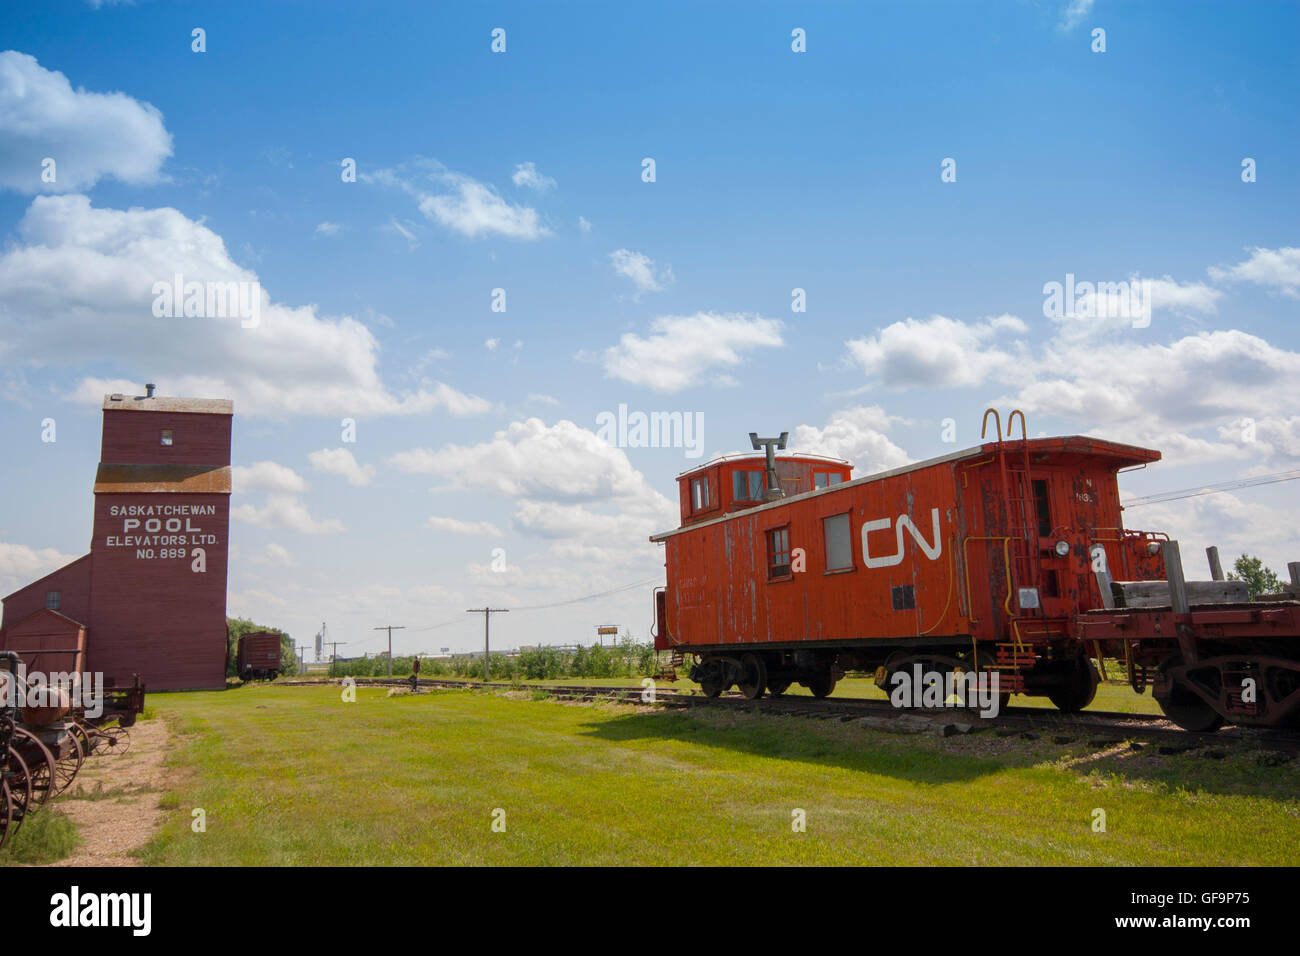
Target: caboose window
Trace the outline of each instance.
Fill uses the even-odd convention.
[[[47,591],[45,605],[47,609],[55,611],[60,610],[61,604],[61,591]]]
[[[1036,479],[1032,483],[1038,529],[1038,536],[1043,538],[1052,536],[1053,524],[1049,504],[1047,482],[1041,479]]]
[[[826,571],[849,569],[853,567],[850,527],[850,517],[848,513],[828,517],[823,519],[826,565]]]
[[[789,526],[767,531],[769,566],[769,579],[788,578],[791,573],[789,534]]]
[[[733,472],[733,499],[737,501],[762,501],[764,489],[764,471],[738,471]]]
[[[842,482],[842,477],[839,473],[822,471],[813,472],[814,484],[815,488],[819,489],[828,487]]]
[[[693,510],[700,511],[709,507],[709,493],[707,479],[702,477],[693,479],[692,484],[692,492]]]
[[[163,446],[173,446],[173,432],[169,429],[162,429],[160,437],[160,444]]]

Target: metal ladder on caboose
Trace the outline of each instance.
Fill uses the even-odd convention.
[[[1065,618],[1047,618],[1041,606],[1041,576],[1036,507],[1025,417],[1023,411],[1016,409],[1009,414],[1007,441],[1002,441],[1000,421],[998,425],[999,450],[997,455],[1005,510],[1011,599],[1015,602],[1015,611],[1008,621],[1011,640],[995,644],[995,662],[1004,683],[1003,690],[1018,693],[1023,691],[1025,671],[1032,668],[1038,657],[1033,644],[1069,635],[1069,620]],[[1039,609],[1026,613],[1020,605],[1021,588],[1034,588],[1040,592]],[[1012,424],[1017,415],[1021,419],[1022,433],[1018,448],[1010,448]]]

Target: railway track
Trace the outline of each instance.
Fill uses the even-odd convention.
[[[953,707],[938,711],[898,709],[886,701],[860,698],[763,697],[753,701],[733,692],[713,699],[694,692],[656,688],[653,701],[644,701],[641,687],[605,685],[558,685],[420,678],[418,686],[425,689],[537,690],[559,699],[636,703],[671,708],[737,708],[755,713],[848,721],[870,718],[872,726],[881,727],[884,720],[911,721],[911,732],[932,732],[941,736],[987,731],[1006,737],[1015,735],[1028,739],[1045,739],[1063,746],[1082,741],[1097,747],[1118,746],[1130,741],[1157,744],[1159,754],[1199,753],[1212,759],[1221,759],[1230,747],[1254,747],[1274,755],[1279,762],[1300,753],[1300,734],[1274,729],[1225,727],[1215,732],[1200,733],[1183,730],[1159,715],[1096,711],[1067,714],[1031,707],[1009,707],[993,718],[982,718],[970,711]],[[359,686],[410,687],[410,678],[353,678]],[[276,686],[320,686],[321,681],[278,681]],[[915,722],[929,721],[928,729]]]

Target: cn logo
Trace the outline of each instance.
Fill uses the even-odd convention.
[[[935,560],[940,556],[942,548],[939,511],[936,507],[931,509],[933,544],[929,544],[907,514],[899,515],[895,524],[889,518],[885,518],[864,522],[862,529],[862,549],[865,563],[868,568],[888,567],[900,564],[904,556],[903,534],[905,529],[909,532],[917,545],[929,560]],[[869,544],[869,534],[873,531],[888,530],[893,523],[896,534],[896,552],[889,555],[872,556]]]

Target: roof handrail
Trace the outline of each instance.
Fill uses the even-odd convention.
[[[1009,414],[1007,425],[1007,439],[1011,440],[1012,421],[1019,415],[1022,425],[1022,440],[1027,441],[1027,425],[1024,413],[1021,409],[1015,409]]]
[[[986,435],[988,416],[992,414],[994,418],[997,429],[997,440],[1000,444],[1002,440],[1002,431],[1000,415],[995,408],[987,408],[984,413],[981,430],[981,440],[985,439]]]

